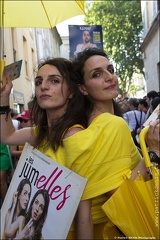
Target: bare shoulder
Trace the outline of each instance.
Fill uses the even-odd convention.
[[[83,129],[80,127],[72,127],[74,128],[70,128],[66,133],[65,132],[64,139],[69,137],[78,132],[82,131]]]

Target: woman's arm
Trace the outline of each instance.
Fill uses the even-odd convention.
[[[156,153],[159,158],[160,156],[160,119],[158,119],[150,123],[150,125],[148,131],[146,135],[146,140],[148,147],[149,151],[152,151]]]
[[[148,146],[149,151],[152,151],[156,153],[159,158],[160,156],[160,121],[159,119],[150,123],[150,125],[145,139]],[[132,173],[131,180],[134,180],[137,176],[137,172],[140,171],[142,176],[143,176],[144,180],[149,180],[150,178],[149,174],[148,173],[148,169],[146,167],[144,160],[142,159],[137,166],[133,169]]]
[[[24,230],[20,231],[20,233],[14,238],[15,240],[26,239],[30,239],[30,237],[33,233],[34,229],[32,228],[33,222],[32,217],[23,229]],[[21,222],[21,227],[22,229],[23,222],[20,218],[20,216],[18,220],[19,220],[19,226],[20,224]],[[24,218],[23,219],[24,221]]]
[[[94,239],[93,229],[93,225],[91,212],[91,208],[92,202],[90,198],[89,200],[85,200],[80,202],[76,215],[76,231],[77,239]]]
[[[6,78],[6,84],[4,87],[1,80],[0,81],[0,124],[1,133],[0,136],[0,141],[5,144],[12,145],[23,145],[27,142],[29,142],[31,145],[34,141],[34,138],[31,131],[31,128],[26,128],[18,130],[14,130],[16,129],[14,128],[10,114],[11,113],[3,113],[4,109],[4,107],[9,106],[9,98],[11,90],[13,86],[11,79],[10,79],[8,75]]]
[[[16,221],[16,220],[12,222],[13,217],[15,210],[17,199],[17,192],[15,192],[13,196],[13,204],[10,211],[8,209],[7,215],[6,213],[5,224],[5,229],[4,227],[5,236],[10,238],[14,236],[14,235],[18,229],[18,221]]]
[[[19,158],[22,152],[23,151],[17,150],[17,145],[11,145],[10,148],[10,152],[12,157],[18,157]]]

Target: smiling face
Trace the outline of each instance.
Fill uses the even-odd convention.
[[[19,197],[19,203],[22,209],[26,209],[30,198],[31,189],[29,184],[25,184]]]
[[[82,91],[83,94],[88,95],[93,99],[98,102],[104,102],[108,100],[110,100],[118,96],[118,80],[116,74],[115,76],[113,65],[111,64],[110,63],[108,59],[102,56],[98,55],[94,55],[87,59],[84,66],[84,85],[82,85],[84,91]]]
[[[45,204],[45,202],[44,198],[42,194],[38,194],[40,195],[37,195],[33,203],[32,207],[32,211],[31,213],[33,221],[38,221],[40,218],[43,212]]]
[[[40,68],[35,79],[35,92],[39,106],[43,109],[49,110],[58,110],[59,113],[63,113],[65,112],[68,105],[68,101],[71,96],[66,81],[62,76],[56,67],[52,65],[46,64]]]

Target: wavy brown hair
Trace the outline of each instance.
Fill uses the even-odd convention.
[[[58,69],[63,78],[66,82],[70,91],[73,95],[71,99],[69,99],[68,107],[66,111],[60,118],[53,122],[51,127],[48,126],[47,119],[46,110],[41,108],[40,107],[37,102],[36,96],[33,96],[33,98],[29,104],[30,109],[33,123],[37,126],[38,130],[38,134],[36,137],[36,141],[34,147],[42,146],[44,139],[46,143],[44,147],[52,147],[55,152],[59,146],[62,145],[63,135],[67,130],[75,124],[80,124],[87,128],[87,119],[85,111],[84,98],[80,92],[77,86],[77,74],[72,63],[68,60],[63,58],[52,58],[54,59],[49,59],[43,62],[39,65],[38,70],[43,66],[47,64],[54,66]]]

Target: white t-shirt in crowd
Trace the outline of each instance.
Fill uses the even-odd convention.
[[[20,122],[18,120],[14,119],[12,119],[12,122],[16,130],[18,130],[20,127]]]
[[[132,132],[136,127],[136,119],[134,113],[135,112],[138,122],[140,125],[144,125],[143,124],[145,121],[145,113],[138,110],[132,110],[130,111],[129,111],[123,114],[123,117],[126,122],[128,125],[131,131]],[[140,120],[140,116],[141,118],[141,123]],[[141,115],[142,112],[142,117]]]

